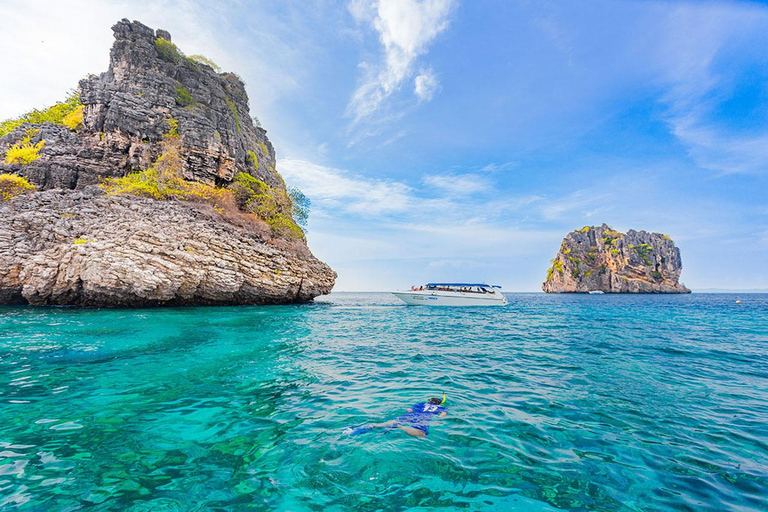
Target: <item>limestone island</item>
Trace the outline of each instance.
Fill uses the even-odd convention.
[[[86,77],[65,102],[0,123],[0,304],[63,305],[85,307],[131,307],[201,305],[278,304],[308,301],[331,290],[337,274],[311,254],[299,223],[306,218],[307,199],[298,190],[289,190],[276,170],[275,150],[258,122],[251,118],[244,82],[234,73],[223,72],[205,56],[184,56],[165,30],[156,31],[136,21],[121,20],[113,28],[115,39],[107,72]]]
[[[621,233],[604,224],[599,227],[588,226],[570,233],[564,238],[557,256],[553,260],[542,288],[546,293],[582,293],[593,292],[616,293],[690,293],[689,289],[678,282],[682,267],[680,252],[668,235],[631,230],[626,233]]]

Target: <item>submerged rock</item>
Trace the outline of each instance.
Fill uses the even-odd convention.
[[[682,264],[679,250],[667,235],[630,230],[626,233],[621,233],[604,224],[599,227],[588,227],[569,233],[565,238],[541,289],[548,293],[558,293],[600,291],[607,293],[690,293],[689,289],[678,282],[682,268]]]
[[[44,141],[33,161],[8,163],[0,159],[0,172],[24,176],[41,191],[0,202],[0,304],[71,305],[84,307],[292,303],[308,300],[331,291],[337,274],[313,256],[291,217],[291,205],[284,182],[275,169],[275,152],[264,130],[253,123],[243,82],[234,73],[219,73],[208,59],[184,57],[165,30],[155,31],[137,22],[122,20],[113,27],[115,37],[108,72],[80,81],[81,123],[76,128],[51,123],[23,124],[0,139],[0,157],[26,137],[34,144]],[[255,196],[269,200],[261,210],[253,206],[248,212],[228,211],[203,201],[162,200],[134,195],[106,195],[99,185],[104,180],[150,169],[167,152],[169,131],[174,133],[173,155],[179,179],[218,191],[225,190],[237,176],[249,175]],[[257,217],[264,210],[280,223]],[[242,208],[248,196],[236,199]]]

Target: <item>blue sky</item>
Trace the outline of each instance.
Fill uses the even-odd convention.
[[[385,290],[433,280],[482,280],[502,284],[508,291],[537,291],[564,235],[574,229],[604,222],[619,230],[642,229],[669,234],[682,250],[684,283],[694,289],[768,289],[768,6],[756,2],[433,0],[234,2],[214,8],[210,2],[34,2],[9,1],[0,5],[0,54],[27,56],[15,66],[16,79],[0,82],[0,117],[6,118],[60,99],[84,74],[106,70],[113,23],[124,16],[168,31],[187,54],[203,53],[246,81],[253,114],[259,117],[278,151],[278,171],[313,200],[308,236],[311,250],[339,273],[336,290]]]

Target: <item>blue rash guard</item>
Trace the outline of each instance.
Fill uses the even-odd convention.
[[[422,431],[426,436],[428,433],[428,425],[432,418],[448,410],[444,406],[428,403],[418,403],[411,407],[412,412],[410,412],[397,418],[396,420],[399,424],[412,427]]]

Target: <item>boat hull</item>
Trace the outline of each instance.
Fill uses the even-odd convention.
[[[407,304],[417,306],[505,306],[508,302],[501,292],[482,294],[467,292],[418,291],[396,291],[391,293]]]

